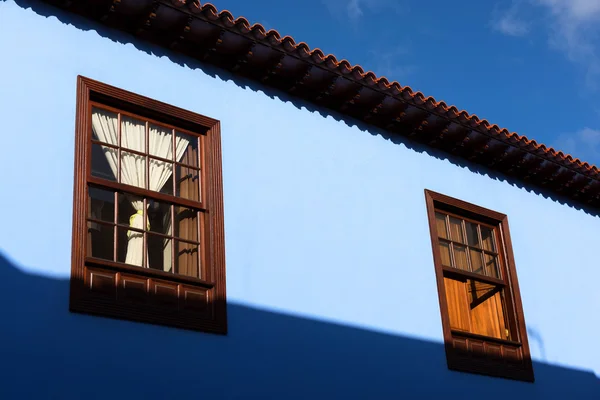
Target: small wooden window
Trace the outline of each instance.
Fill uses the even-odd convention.
[[[77,105],[73,246],[70,307],[73,311],[160,324],[217,333],[226,333],[225,280],[222,185],[219,122],[214,120],[79,76]]]
[[[425,192],[429,220],[448,365],[450,369],[528,381],[533,381],[533,373],[514,260],[511,245],[507,217],[502,214],[427,190]]]

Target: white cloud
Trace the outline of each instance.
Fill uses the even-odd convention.
[[[600,166],[600,130],[593,129],[586,127],[579,131],[571,134],[564,134],[559,136],[554,144],[555,148],[583,161]]]
[[[417,68],[414,64],[406,63],[407,60],[413,60],[410,56],[411,51],[409,44],[404,44],[375,49],[368,52],[372,57],[373,72],[379,76],[384,76],[391,81],[397,81],[403,84],[407,84],[402,82],[415,72]]]
[[[550,18],[550,44],[555,48],[564,52],[569,59],[582,65],[586,70],[586,79],[589,86],[593,89],[598,89],[600,82],[600,0],[532,0],[539,6],[546,10]]]
[[[399,14],[406,10],[401,1],[397,0],[322,0],[323,4],[327,7],[329,11],[334,17],[355,22],[359,21],[366,13],[373,14],[384,12],[392,12]]]
[[[350,0],[347,5],[347,13],[349,18],[352,19],[357,19],[361,17],[364,14],[361,8],[359,0]]]
[[[491,25],[493,29],[511,36],[524,36],[533,31],[532,26],[536,27],[535,31],[547,35],[549,46],[561,52],[571,61],[579,65],[584,69],[586,86],[593,91],[600,89],[600,0],[511,0],[509,6],[504,10],[500,11],[497,5],[494,9]]]
[[[525,36],[529,31],[529,24],[519,17],[519,9],[521,5],[521,2],[514,2],[505,10],[501,10],[496,7],[494,9],[491,24],[492,28],[497,31],[506,35],[513,36]]]

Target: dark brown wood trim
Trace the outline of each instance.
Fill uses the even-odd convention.
[[[437,285],[444,340],[448,367],[454,370],[532,382],[534,378],[532,365],[514,258],[508,225],[507,215],[425,189],[425,198]],[[444,279],[444,275],[449,273],[486,281],[500,285],[504,285],[510,325],[517,336],[516,340],[504,340],[451,329]],[[438,247],[438,239],[435,216],[435,210],[450,211],[462,218],[473,219],[477,222],[484,222],[493,226],[500,235],[496,238],[500,257],[503,276],[502,280],[486,277],[474,277],[470,273],[443,267]]]
[[[69,307],[71,311],[222,334],[227,334],[223,200],[220,136],[220,123],[216,120],[79,76],[77,80],[77,104],[75,138],[74,193],[72,245],[72,260]],[[86,257],[87,229],[87,185],[94,185],[165,201],[198,210],[203,230],[201,234],[201,270],[206,274],[200,279],[104,260]],[[91,176],[91,118],[92,100],[95,105],[157,122],[187,134],[193,133],[200,138],[199,157],[200,165],[202,203],[120,184]]]
[[[480,274],[451,267],[441,266],[445,276],[446,275],[456,275],[475,280],[500,286],[506,286],[505,280],[495,278]]]
[[[179,275],[166,272],[149,268],[142,268],[118,262],[90,257],[85,257],[85,265],[113,270],[116,272],[121,272],[153,278],[194,285],[210,288],[215,287],[215,282],[211,282],[193,277],[183,275]]]
[[[143,96],[114,87],[82,76],[77,76],[93,95],[95,102],[99,102],[114,107],[111,103],[116,102],[119,106],[126,102],[125,106],[133,106],[142,111],[138,115],[146,117],[147,111],[151,111],[155,113],[160,117],[155,120],[161,120],[160,116],[164,116],[177,119],[185,124],[190,123],[209,129],[219,122],[217,120],[174,106]],[[123,110],[132,112],[127,109]],[[149,118],[155,119],[149,116]]]
[[[119,192],[124,192],[138,196],[154,199],[166,203],[179,205],[202,211],[207,211],[207,206],[201,202],[190,200],[184,198],[158,192],[138,187],[107,180],[90,175],[88,179],[88,183],[97,187],[112,189]]]
[[[516,347],[520,347],[522,346],[521,342],[502,339],[480,335],[468,332],[451,329],[453,336],[462,336],[471,338],[476,339],[484,340],[497,343],[508,344]]]

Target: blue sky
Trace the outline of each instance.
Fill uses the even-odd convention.
[[[310,0],[303,1],[243,0],[215,0],[213,4],[220,10],[227,9],[236,17],[244,15],[252,24],[257,22],[316,48],[369,70],[465,110],[491,122],[600,166],[600,0],[466,0],[458,1],[424,0]]]

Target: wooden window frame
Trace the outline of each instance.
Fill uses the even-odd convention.
[[[220,122],[216,120],[105,84],[78,75],[77,82],[72,249],[72,257],[69,311],[221,334],[227,334],[225,257]],[[91,116],[92,104],[99,104],[103,107],[140,115],[146,119],[173,126],[185,133],[192,132],[201,139],[200,159],[201,199],[200,204],[180,198],[172,204],[190,205],[201,210],[202,218],[200,232],[202,269],[207,273],[199,278],[133,266],[118,262],[86,257],[88,184],[104,184],[104,180],[91,175],[91,151],[92,135]],[[114,182],[110,187],[134,194],[147,195],[147,190]],[[152,197],[169,201],[169,195],[153,192]]]
[[[435,192],[425,189],[426,204],[437,284],[447,363],[449,369],[459,371],[532,382],[534,378],[525,322],[519,288],[507,216],[503,214]],[[493,282],[498,279],[490,277],[483,277],[476,274],[462,271],[450,271],[442,265],[435,214],[436,210],[457,215],[464,219],[469,219],[494,227],[499,234],[496,240],[501,260],[501,274],[506,274],[505,295],[506,306],[509,311],[509,323],[514,330],[515,340],[500,339],[467,332],[456,331],[451,329],[444,279],[445,274],[455,272],[466,277]]]

